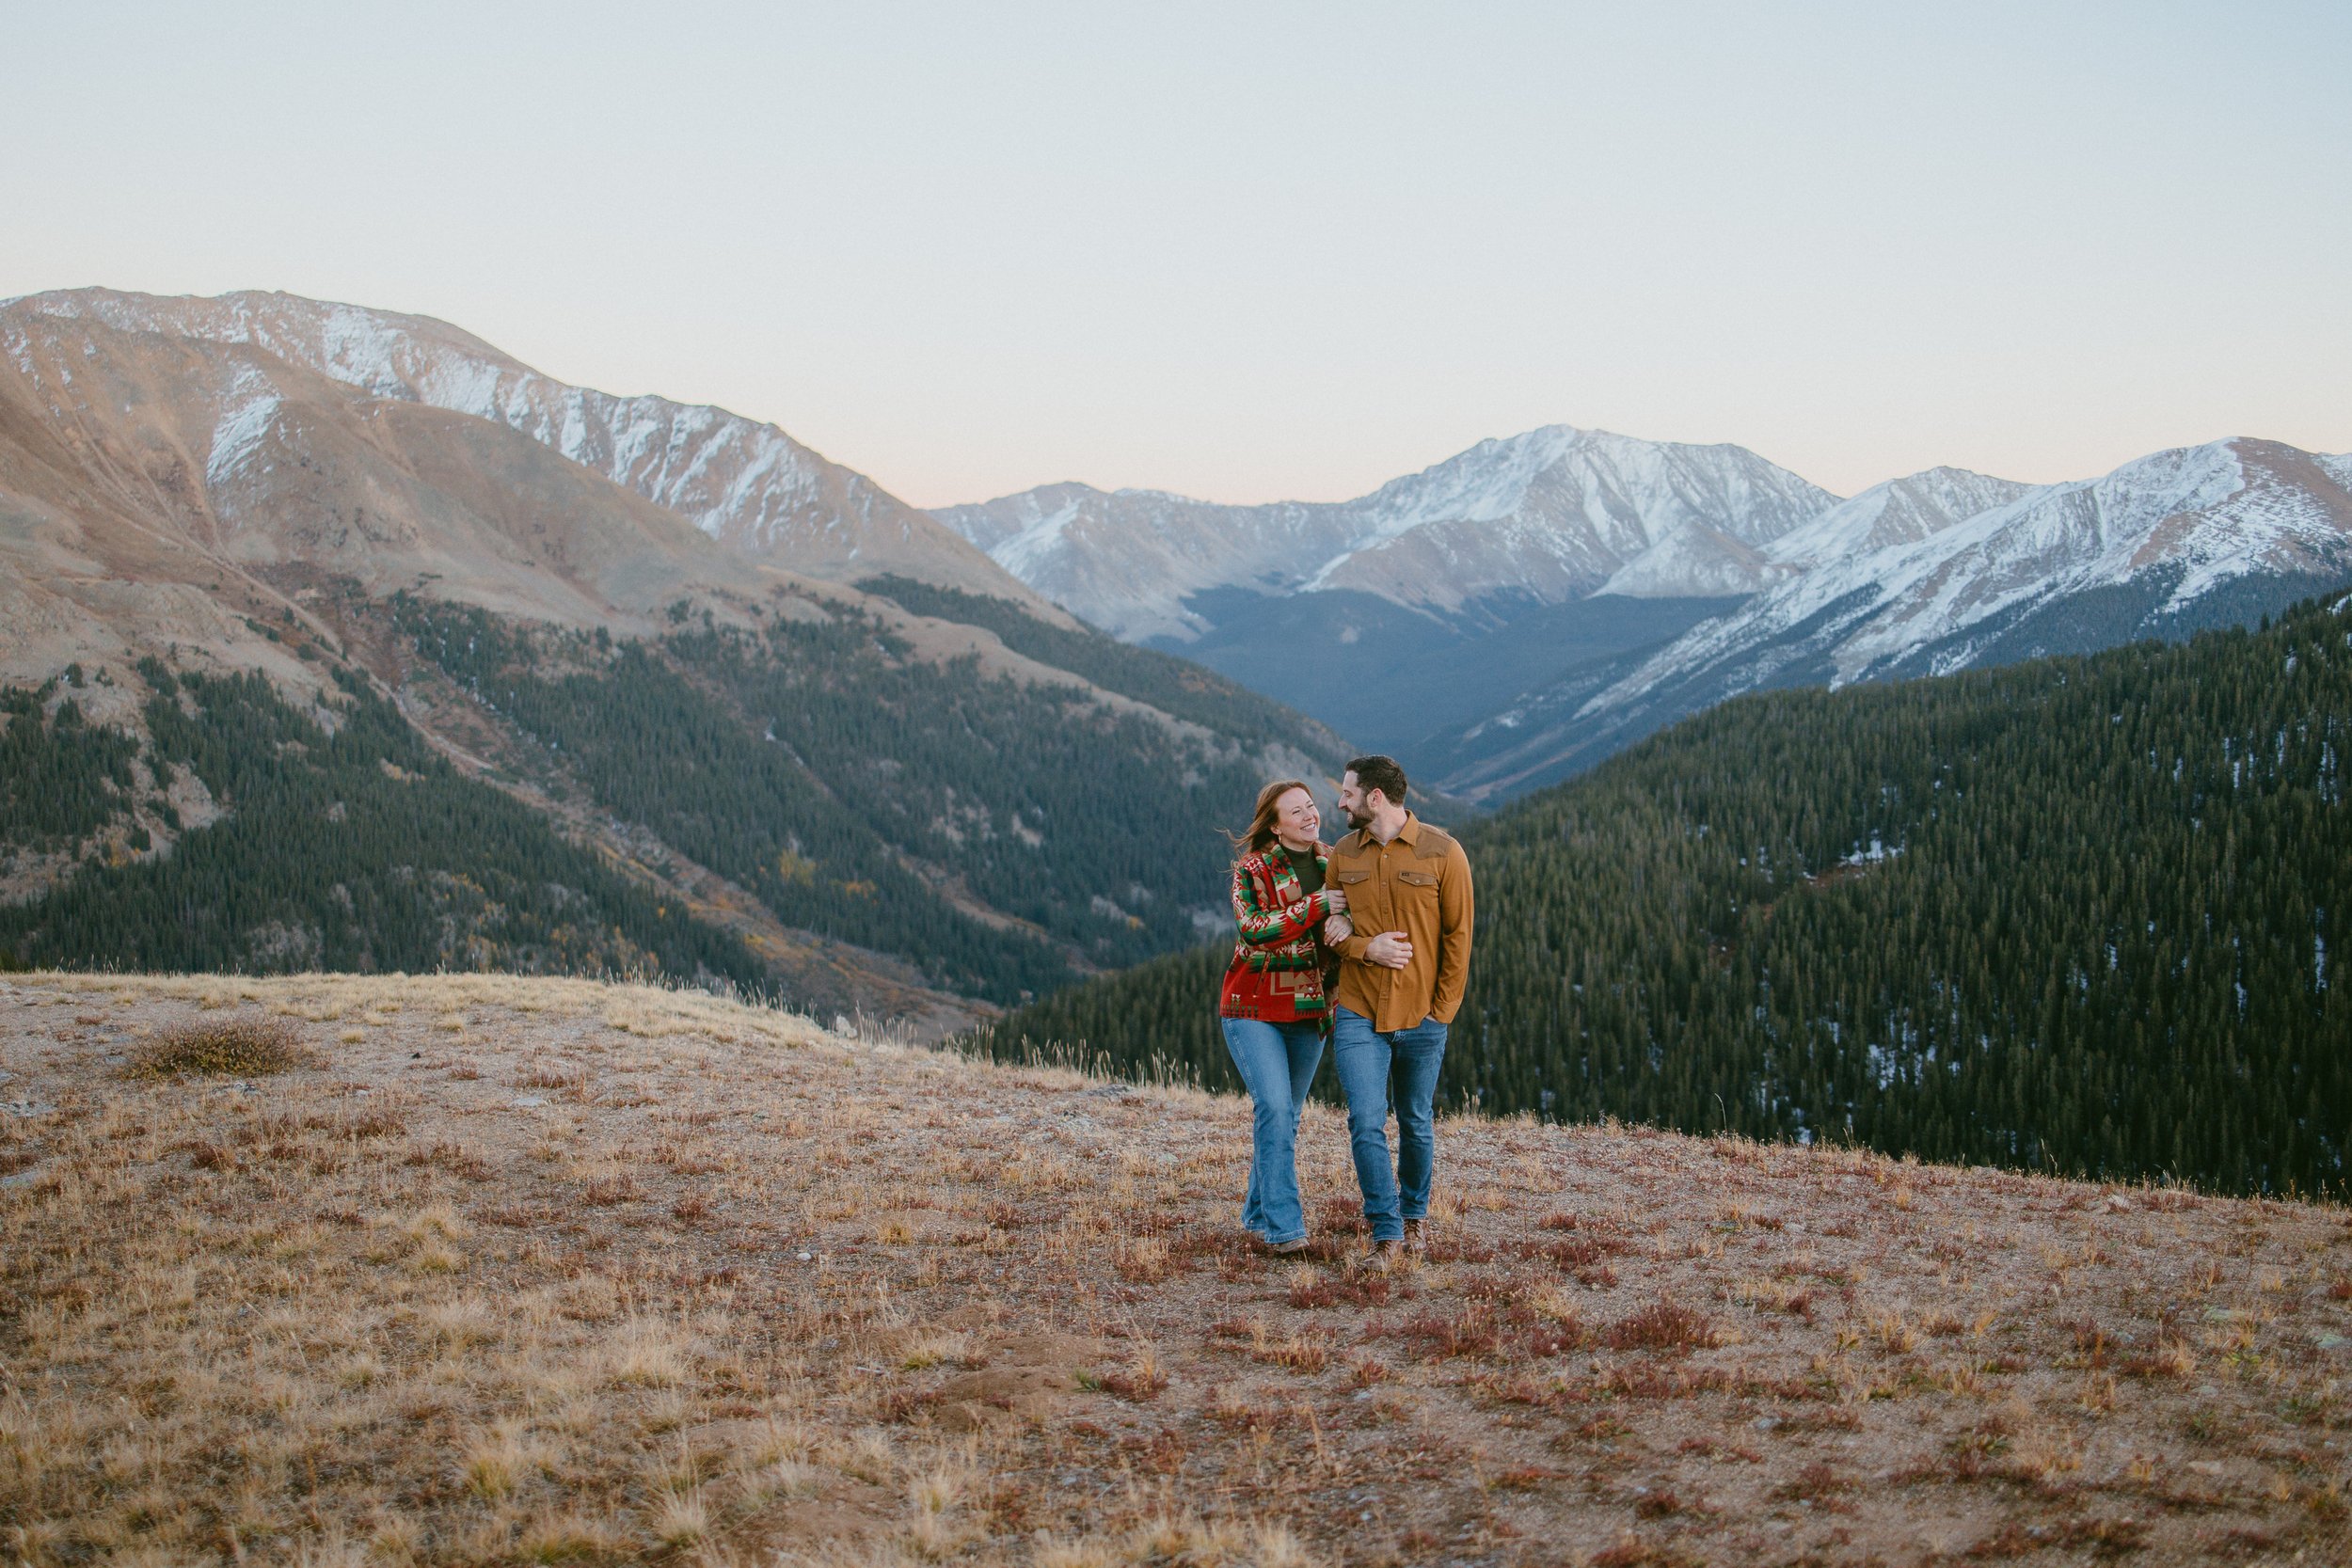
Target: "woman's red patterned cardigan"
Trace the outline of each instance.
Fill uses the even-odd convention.
[[[1231,891],[1238,939],[1221,988],[1220,1016],[1275,1022],[1325,1022],[1329,1011],[1324,969],[1328,952],[1318,943],[1317,930],[1329,912],[1325,894],[1305,895],[1287,850],[1278,844],[1263,852],[1246,855],[1234,866]],[[1312,851],[1316,863],[1327,870],[1327,852],[1318,844]]]

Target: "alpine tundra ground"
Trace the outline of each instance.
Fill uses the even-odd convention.
[[[0,1544],[15,1563],[532,1561],[1119,1563],[2343,1561],[2352,1413],[2352,1224],[2341,1211],[1912,1165],[1856,1152],[1524,1123],[1447,1122],[1431,1259],[1390,1273],[1360,1266],[1342,1120],[1310,1111],[1301,1158],[1319,1241],[1305,1261],[1256,1257],[1234,1227],[1249,1148],[1245,1102],[965,1062],[688,992],[505,977],[219,979],[42,976],[0,981]],[[277,1021],[308,1064],[263,1076],[166,1071],[187,1029]]]

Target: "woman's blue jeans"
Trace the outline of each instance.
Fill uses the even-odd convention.
[[[1281,1022],[1229,1018],[1221,1021],[1228,1049],[1253,1102],[1253,1155],[1243,1212],[1243,1226],[1277,1246],[1303,1237],[1307,1231],[1295,1168],[1295,1141],[1301,1114],[1325,1047],[1320,1024],[1312,1022]]]
[[[1348,1105],[1352,1152],[1363,1201],[1363,1212],[1376,1241],[1402,1240],[1405,1221],[1425,1218],[1431,1193],[1435,1163],[1434,1100],[1449,1027],[1432,1017],[1412,1027],[1385,1033],[1374,1030],[1371,1021],[1343,1006],[1334,1010],[1334,1062]],[[1394,1080],[1398,1149],[1392,1165],[1387,1133],[1391,1076]]]

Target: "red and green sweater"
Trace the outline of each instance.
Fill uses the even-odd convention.
[[[1278,844],[1265,851],[1244,856],[1234,866],[1231,894],[1239,937],[1221,987],[1220,1013],[1222,1017],[1280,1022],[1325,1021],[1329,1013],[1325,971],[1328,957],[1318,942],[1317,930],[1329,911],[1324,893],[1305,894],[1288,851]],[[1318,869],[1327,868],[1327,854],[1320,844],[1311,851]]]

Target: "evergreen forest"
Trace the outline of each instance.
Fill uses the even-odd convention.
[[[1311,753],[1337,752],[1344,743],[1321,724],[1200,664],[1176,656],[1123,642],[1089,627],[1073,630],[1050,625],[1009,601],[888,575],[860,582],[860,591],[889,598],[913,613],[986,628],[1013,651],[1184,720],[1254,745],[1286,741]]]
[[[1279,753],[1333,774],[1345,754],[1336,736],[1219,677],[1086,630],[1047,626],[1010,603],[891,583],[923,613],[958,616],[1102,689],[988,674],[976,657],[920,657],[877,616],[833,598],[790,598],[751,629],[674,605],[662,636],[617,640],[398,594],[380,611],[418,696],[439,690],[482,721],[486,775],[642,834],[747,889],[786,927],[887,956],[933,988],[1009,1006],[1194,942],[1222,907],[1227,841]],[[0,879],[47,893],[0,908],[0,963],[221,970],[478,968],[667,974],[775,987],[779,980],[743,942],[613,871],[550,816],[447,765],[371,679],[343,668],[326,705],[297,705],[258,678],[188,673],[150,657],[138,734],[88,721],[79,668],[44,689],[0,691]],[[828,1010],[854,1005],[849,993],[787,991],[786,1002]],[[205,808],[184,824],[174,802],[193,786]]]
[[[1112,710],[1086,689],[986,675],[971,657],[942,663],[914,657],[876,620],[840,603],[773,618],[754,631],[677,610],[667,635],[642,642],[508,623],[481,610],[405,597],[393,601],[397,624],[415,647],[610,814],[647,827],[678,850],[753,891],[785,924],[905,958],[941,989],[1009,1005],[1045,995],[1089,974],[1192,945],[1224,901],[1227,827],[1244,823],[1266,767],[1253,743],[1281,724],[1283,709],[1208,676],[1202,686],[1240,733],[1202,734],[1152,713]],[[1344,761],[1335,737],[1318,738],[1325,771]],[[1039,631],[1117,647],[1097,634],[1063,633],[1019,615]],[[1177,661],[1146,653],[1141,669]]]
[[[458,775],[388,703],[353,676],[340,675],[341,696],[316,715],[294,707],[260,675],[178,674],[151,657],[139,666],[149,687],[144,740],[86,721],[73,696],[18,689],[0,693],[0,821],[7,864],[24,855],[67,855],[96,834],[103,841],[62,884],[35,901],[0,906],[0,965],[172,971],[430,971],[437,968],[656,975],[760,988],[763,973],[738,939],[663,905],[552,831],[545,818],[495,789]],[[184,822],[168,790],[175,775],[192,775],[223,814],[206,826]]]
[[[1445,1105],[1572,1120],[1612,1117],[1692,1132],[1860,1143],[1892,1153],[2124,1180],[2178,1180],[2233,1192],[2346,1196],[2345,1144],[2352,1132],[2352,1025],[2333,949],[2352,895],[2352,815],[2344,808],[2344,748],[2352,729],[2352,598],[2301,605],[2272,624],[1899,684],[1756,692],[1687,720],[1578,778],[1460,830],[1474,868],[1478,918],[1470,988],[1440,1081]],[[1000,1058],[1042,1054],[1237,1088],[1214,1014],[1222,944],[1164,958],[1016,1011],[970,1043]]]

